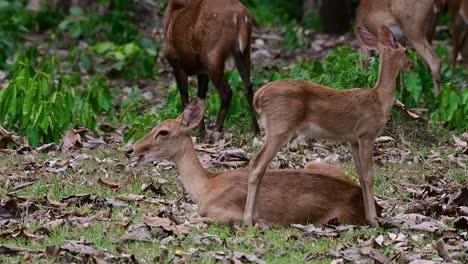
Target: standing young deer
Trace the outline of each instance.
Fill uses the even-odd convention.
[[[419,54],[420,54],[427,65],[430,69],[434,85],[434,91],[437,95],[440,91],[440,72],[441,62],[429,43],[427,38],[427,34],[430,18],[434,14],[433,11],[435,4],[434,0],[361,0],[357,13],[355,27],[355,34],[361,45],[361,50],[364,54],[368,53],[358,30],[359,27],[365,28],[373,34],[376,34],[379,28],[384,25],[390,28],[399,42],[404,36]]]
[[[232,96],[232,91],[224,75],[225,64],[228,59],[233,58],[245,86],[247,99],[250,107],[252,129],[257,133],[259,129],[252,104],[253,96],[252,84],[250,78],[250,52],[252,20],[246,8],[237,0],[193,0],[189,3],[183,0],[169,0],[164,19],[164,52],[173,70],[181,97],[183,108],[187,105],[189,99],[188,88],[188,75],[197,75],[198,81],[198,97],[205,99],[209,80],[211,79],[219,93],[221,100],[221,104],[213,134],[214,141],[219,138]],[[204,124],[202,120],[201,124],[202,132],[204,132]]]
[[[373,199],[372,161],[374,141],[386,124],[388,114],[395,99],[395,81],[400,69],[407,72],[412,69],[413,63],[406,54],[406,49],[395,40],[391,32],[385,25],[378,30],[378,39],[373,35],[362,28],[358,28],[359,36],[369,49],[376,50],[380,56],[379,77],[374,89],[368,89],[358,88],[346,90],[337,90],[307,81],[287,79],[272,82],[260,88],[254,98],[254,106],[259,114],[266,133],[266,139],[262,148],[250,162],[248,199],[245,210],[244,222],[251,224],[256,207],[262,210],[261,205],[257,206],[257,196],[259,192],[259,186],[268,165],[279,150],[297,131],[304,132],[316,138],[329,139],[350,143],[352,155],[358,173],[364,201],[367,222],[372,225],[377,225],[376,216],[376,211]],[[333,191],[332,197],[338,193]],[[286,186],[284,191],[289,192]]]
[[[202,216],[225,222],[242,222],[248,187],[247,181],[248,169],[238,169],[215,173],[208,172],[201,166],[195,151],[191,136],[191,130],[197,127],[203,116],[203,101],[196,97],[187,106],[181,115],[176,120],[165,120],[135,144],[127,154],[139,158],[137,164],[141,166],[149,162],[165,159],[173,161],[176,165],[183,185],[190,197],[198,206],[198,213]],[[285,170],[268,170],[263,185],[263,191],[259,196],[260,211],[254,216],[254,222],[263,219],[270,223],[283,226],[293,223],[314,223],[325,224],[330,220],[336,217],[339,223],[360,224],[365,223],[364,204],[359,185],[344,175],[339,169],[327,164],[315,163],[309,163],[307,169]]]

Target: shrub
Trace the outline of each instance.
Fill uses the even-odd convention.
[[[65,130],[74,125],[83,125],[97,132],[96,115],[101,112],[109,110],[111,98],[109,90],[102,77],[94,77],[82,92],[73,89],[67,82],[68,78],[55,75],[56,66],[58,61],[56,57],[42,59],[37,68],[28,63],[19,63],[14,66],[18,69],[13,75],[11,81],[0,92],[0,122],[5,122],[10,129],[17,125],[20,134],[26,135],[31,146],[37,146],[40,141],[46,143],[58,140]]]

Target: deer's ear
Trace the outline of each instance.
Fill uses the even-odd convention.
[[[190,101],[187,105],[180,117],[182,121],[182,125],[186,128],[191,130],[191,129],[195,128],[199,124],[203,117],[204,111],[204,104],[203,100],[197,97],[196,97]]]
[[[374,35],[363,28],[362,27],[358,27],[358,29],[357,29],[361,40],[366,46],[369,50],[376,50],[377,48],[378,41],[376,36],[374,36]]]
[[[379,29],[378,34],[379,38],[379,42],[383,45],[387,47],[392,49],[396,49],[398,47],[397,42],[391,30],[386,26],[381,26]]]

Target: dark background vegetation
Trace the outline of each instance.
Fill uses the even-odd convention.
[[[0,67],[3,77],[0,95],[0,121],[8,128],[28,137],[29,142],[32,146],[57,140],[69,127],[85,126],[97,133],[103,132],[100,128],[104,122],[115,128],[122,125],[126,125],[124,139],[139,137],[159,120],[175,116],[180,110],[180,100],[169,69],[162,53],[162,38],[161,23],[166,1],[102,0],[98,1],[13,1],[0,0]],[[274,59],[275,68],[267,63],[253,65],[252,76],[256,88],[268,81],[284,78],[295,78],[306,79],[340,89],[354,87],[372,87],[377,77],[378,58],[372,58],[369,69],[361,69],[358,65],[359,55],[354,51],[356,46],[351,32],[354,14],[359,1],[269,0],[242,0],[256,20],[255,35],[273,33],[281,40],[264,50],[274,47],[278,51]],[[468,114],[466,82],[467,68],[459,65],[454,71],[446,62],[449,52],[448,18],[444,11],[441,20],[441,27],[434,43],[437,52],[444,61],[442,69],[443,92],[436,98],[432,92],[432,82],[426,67],[415,54],[411,54],[417,65],[415,70],[398,81],[397,97],[409,108],[423,109],[424,119],[431,120],[428,125],[437,128],[443,127],[460,131],[466,130]],[[228,125],[234,120],[248,118],[243,90],[238,73],[234,71],[226,73],[234,92]],[[316,37],[346,36],[343,47],[323,49],[316,59],[307,58]],[[218,94],[214,93],[209,96],[207,104],[207,117],[213,119],[219,104]],[[395,110],[393,116],[395,120],[405,119]]]

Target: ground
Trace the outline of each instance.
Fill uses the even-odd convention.
[[[467,214],[466,142],[459,138],[443,140],[439,144],[398,146],[393,139],[381,138],[375,149],[375,188],[378,201],[384,208],[383,227],[376,228],[353,226],[309,226],[293,225],[288,228],[269,226],[248,227],[240,224],[205,223],[195,216],[196,207],[183,192],[174,166],[167,162],[135,169],[122,151],[127,147],[124,143],[91,145],[92,150],[78,145],[66,152],[57,150],[41,153],[33,150],[29,152],[10,151],[0,157],[1,195],[2,251],[13,253],[2,257],[7,263],[25,260],[44,262],[54,258],[71,261],[104,260],[137,261],[143,263],[174,261],[180,263],[189,260],[209,263],[224,260],[278,263],[316,262],[321,263],[343,260],[367,262],[371,258],[382,263],[404,259],[426,259],[438,262],[447,255],[455,261],[466,261],[467,240],[466,223],[459,223],[461,229],[453,229],[458,215]],[[305,162],[319,158],[340,165],[352,178],[356,176],[347,146],[312,140],[299,136],[279,153],[272,166],[298,168],[303,166]],[[200,144],[198,148],[205,165],[211,170],[224,170],[234,166],[246,166],[244,159],[230,160],[229,155],[221,155],[228,149],[244,149],[237,152],[250,157],[258,147],[252,145],[252,135],[234,135],[231,140],[213,145]],[[438,253],[439,240],[444,249]],[[17,256],[15,249],[22,253]]]
[[[230,263],[344,263],[440,263],[445,262],[466,263],[468,252],[468,143],[467,125],[462,98],[466,94],[467,67],[459,67],[452,71],[447,62],[449,41],[444,37],[435,41],[436,50],[444,61],[442,73],[444,88],[443,96],[433,97],[431,79],[424,64],[413,54],[409,55],[417,62],[417,68],[398,82],[397,97],[409,106],[394,107],[389,122],[374,146],[374,176],[376,200],[384,208],[379,227],[341,225],[333,221],[326,225],[293,225],[282,228],[264,223],[251,227],[236,223],[214,223],[197,215],[197,207],[184,192],[173,163],[163,161],[136,168],[125,155],[126,150],[153,125],[180,112],[180,101],[171,71],[162,53],[162,26],[151,24],[162,18],[162,8],[140,15],[138,10],[128,17],[125,10],[109,10],[109,16],[103,17],[77,9],[55,19],[47,12],[34,16],[51,28],[29,28],[18,41],[16,53],[8,54],[5,65],[0,65],[0,91],[6,88],[22,63],[29,63],[41,73],[40,61],[51,62],[54,54],[60,63],[51,71],[69,81],[70,88],[77,97],[86,89],[102,92],[101,88],[88,85],[95,76],[104,76],[104,92],[96,98],[104,107],[96,113],[96,131],[69,124],[56,140],[44,140],[32,147],[19,123],[0,122],[0,263],[47,263],[51,262],[76,263],[213,263],[217,262]],[[291,24],[286,27],[254,27],[252,47],[252,78],[255,89],[272,80],[290,77],[311,80],[338,88],[371,87],[377,78],[378,60],[371,58],[369,69],[360,68],[356,51],[357,43],[353,35],[332,36]],[[197,151],[203,165],[210,171],[221,171],[246,166],[263,143],[263,134],[255,135],[248,129],[249,117],[242,84],[236,71],[227,74],[234,92],[224,137],[215,144],[203,143],[197,138]],[[308,161],[320,159],[338,166],[351,178],[357,180],[348,145],[321,141],[299,135],[280,151],[271,164],[271,168],[303,168]],[[211,85],[206,114],[207,124],[212,125],[220,101]],[[53,76],[49,83],[59,83]],[[135,16],[141,25],[134,25]],[[196,77],[189,82],[194,87]]]

